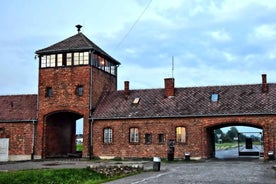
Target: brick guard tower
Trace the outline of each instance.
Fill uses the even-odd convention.
[[[90,140],[91,134],[90,122],[91,114],[93,110],[96,106],[103,92],[112,91],[117,90],[117,67],[121,64],[87,38],[81,31],[81,25],[77,25],[78,33],[75,35],[55,44],[43,49],[36,51],[39,61],[39,75],[38,104],[38,119],[35,156],[44,158],[65,157],[71,153],[76,153],[76,140],[75,136],[76,128],[76,120],[83,118],[83,148],[82,157],[90,157],[90,151],[89,149],[91,144]]]

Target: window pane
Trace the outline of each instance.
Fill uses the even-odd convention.
[[[104,128],[104,143],[112,143],[112,129],[110,128]]]
[[[83,61],[84,59],[83,54],[85,53],[82,52],[80,53],[79,54],[79,64],[82,65],[83,65]]]
[[[42,56],[41,59],[41,68],[45,68],[46,66],[46,56]]]
[[[176,141],[181,143],[185,143],[186,141],[186,131],[185,127],[177,127],[176,130]]]
[[[62,54],[58,54],[57,57],[57,66],[62,66],[63,65],[62,58]]]
[[[83,86],[77,86],[76,93],[78,96],[82,96],[83,94]]]
[[[100,57],[99,58],[99,68],[103,70],[104,70],[105,66],[105,62],[104,58]]]
[[[158,142],[160,143],[164,143],[165,141],[164,134],[158,134]]]
[[[46,67],[50,67],[51,66],[50,63],[51,56],[49,55],[47,55],[46,58]]]
[[[138,143],[139,141],[139,139],[138,128],[131,128],[130,131],[130,142],[133,143]]]
[[[84,61],[83,59],[83,64],[89,64],[89,53],[88,52],[84,52],[84,59],[83,57]]]
[[[67,66],[71,66],[72,64],[72,53],[67,53],[66,56],[66,64]]]
[[[55,67],[55,62],[56,56],[54,55],[50,55],[50,67]]]
[[[48,97],[52,97],[53,95],[52,87],[46,87],[46,92],[45,96]]]
[[[151,134],[145,134],[145,144],[151,144]]]
[[[79,65],[79,53],[74,53],[74,65]]]
[[[111,74],[116,75],[116,67],[115,66],[111,66]]]

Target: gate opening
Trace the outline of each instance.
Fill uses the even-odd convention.
[[[254,158],[259,158],[263,157],[264,148],[263,145],[263,134],[262,129],[253,127],[245,126],[233,126],[229,127],[213,127],[210,132],[214,136],[210,138],[212,147],[212,151],[213,155],[211,156],[219,159],[223,159]]]
[[[70,112],[58,112],[50,115],[46,117],[46,121],[45,138],[45,157],[48,158],[56,158],[77,157],[81,157],[82,155],[82,145],[81,148],[78,148],[78,136],[77,131],[79,132],[77,120],[82,119],[83,116],[79,114]],[[82,136],[82,131],[81,134]]]

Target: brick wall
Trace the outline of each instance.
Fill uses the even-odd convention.
[[[20,156],[23,156],[25,159],[27,155],[28,159],[30,159],[33,152],[33,130],[34,130],[32,122],[12,122],[8,123],[0,123],[0,128],[4,128],[4,132],[0,134],[0,138],[9,138],[9,156],[12,156],[17,155],[17,157],[20,161]]]
[[[264,154],[267,159],[267,152],[276,148],[275,145],[276,141],[275,136],[276,128],[273,122],[276,116],[231,116],[227,117],[213,117],[191,118],[171,118],[149,119],[104,120],[95,120],[93,124],[93,152],[94,156],[134,157],[152,157],[157,156],[165,158],[167,157],[168,145],[168,140],[176,138],[175,132],[176,126],[182,126],[186,127],[186,143],[175,143],[175,158],[183,158],[186,151],[191,152],[191,157],[198,158],[208,158],[212,156],[214,150],[213,145],[212,133],[216,126],[235,126],[239,125],[250,126],[261,128],[264,130]],[[113,144],[103,144],[103,128],[108,127],[113,128]],[[139,144],[133,144],[129,143],[129,130],[131,127],[135,127],[139,128]],[[150,145],[145,144],[145,136],[146,132],[152,134],[152,142]],[[158,134],[165,134],[165,143],[163,144],[158,143]]]
[[[109,74],[97,68],[89,66],[76,66],[72,67],[39,69],[39,111],[38,122],[37,145],[36,154],[45,157],[47,152],[49,156],[52,149],[47,142],[49,140],[53,141],[59,137],[62,133],[58,135],[53,134],[49,135],[50,132],[54,132],[54,124],[46,123],[48,115],[51,115],[55,113],[61,113],[66,112],[73,118],[70,120],[74,121],[79,118],[83,117],[84,121],[83,132],[83,157],[88,157],[89,133],[90,102],[92,99],[92,110],[96,106],[101,96],[103,91],[116,90],[117,81],[116,77]],[[45,97],[47,87],[52,87],[53,93],[53,97]],[[76,90],[77,86],[83,86],[83,95],[81,96],[76,95]],[[90,100],[90,92],[91,70],[92,69],[92,97]],[[65,131],[67,129],[76,130],[68,125],[61,128]],[[73,132],[70,136],[73,137]],[[46,151],[47,147],[50,150]],[[53,138],[46,138],[47,136]],[[60,145],[57,141],[56,144]],[[71,121],[67,121],[68,124]],[[69,138],[67,138],[67,144]],[[74,142],[72,138],[72,144]]]

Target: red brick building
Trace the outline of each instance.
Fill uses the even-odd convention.
[[[109,158],[119,157],[124,158],[129,157],[138,158],[158,156],[165,158],[172,149],[168,143],[173,143],[174,158],[183,158],[185,152],[189,152],[192,158],[209,158],[215,156],[215,141],[214,130],[223,127],[241,125],[259,128],[263,130],[264,154],[265,159],[269,151],[276,151],[276,84],[268,83],[264,74],[260,84],[246,85],[218,86],[175,88],[173,78],[164,79],[164,88],[160,89],[130,90],[129,82],[125,82],[125,89],[117,91],[117,69],[120,63],[109,55],[80,32],[81,26],[78,26],[78,33],[73,36],[46,48],[36,51],[39,61],[39,86],[38,95],[28,95],[0,96],[1,107],[0,116],[0,138],[9,141],[8,160],[20,160],[59,157],[65,157],[76,154],[76,120],[83,118],[83,145],[82,158],[94,157]]]

